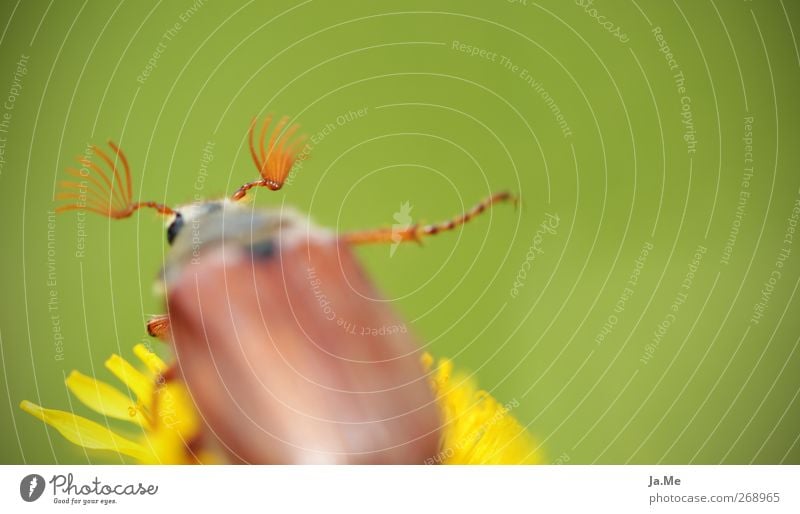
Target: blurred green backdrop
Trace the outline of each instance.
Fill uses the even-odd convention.
[[[509,189],[522,195],[521,209],[499,207],[462,230],[402,248],[372,247],[358,250],[368,270],[435,355],[450,356],[502,402],[518,401],[514,414],[536,435],[551,463],[800,463],[799,253],[792,231],[799,213],[798,132],[800,62],[796,39],[800,8],[795,2],[542,1],[224,2],[217,0],[48,2],[7,0],[2,3],[0,87],[5,104],[0,114],[3,306],[0,312],[3,463],[114,462],[107,456],[83,452],[17,408],[22,399],[87,415],[91,414],[67,394],[63,381],[72,368],[115,382],[101,363],[111,352],[130,357],[132,345],[146,338],[144,321],[163,307],[151,288],[166,249],[162,222],[149,211],[116,223],[97,216],[60,215],[48,228],[56,179],[89,142],[119,141],[133,166],[137,196],[173,204],[226,194],[257,175],[245,148],[250,117],[270,112],[293,115],[313,137],[311,155],[281,193],[259,192],[257,205],[294,205],[337,230],[391,225],[402,203],[409,202],[413,219],[445,220],[492,191]],[[214,158],[205,170],[202,164],[207,147]]]

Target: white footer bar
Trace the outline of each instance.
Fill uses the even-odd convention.
[[[468,512],[499,512],[503,508],[513,508],[515,512],[608,512],[799,513],[800,507],[800,466],[614,466],[456,467],[422,466],[415,467],[253,466],[20,466],[0,466],[0,512],[164,512],[168,509],[193,509],[206,513],[231,509],[246,511],[279,512],[337,511],[377,513],[439,512],[449,514]]]

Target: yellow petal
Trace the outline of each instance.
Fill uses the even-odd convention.
[[[21,409],[46,423],[56,429],[68,440],[74,444],[90,449],[101,450],[108,450],[129,456],[142,461],[148,459],[148,452],[140,445],[116,434],[101,425],[82,417],[67,412],[43,408],[28,401],[22,401],[20,405]]]
[[[154,431],[165,431],[174,433],[176,438],[188,443],[200,433],[200,420],[193,401],[187,387],[181,382],[171,380],[155,391],[154,412]]]
[[[143,444],[153,449],[151,463],[169,464],[196,463],[199,459],[190,448],[200,434],[200,420],[186,386],[182,382],[171,381],[155,389],[153,407],[153,428],[144,434]]]
[[[151,449],[149,456],[140,463],[145,464],[159,464],[163,465],[182,464],[192,464],[191,454],[187,451],[186,447],[172,437],[164,437],[159,434],[148,434],[141,444]]]
[[[159,375],[165,372],[167,368],[167,366],[161,358],[143,344],[140,343],[134,346],[133,350],[135,355],[145,364],[150,372],[155,376]]]
[[[439,454],[430,461],[447,464],[534,464],[542,462],[542,456],[535,441],[526,430],[509,412],[520,404],[515,400],[503,406],[487,392],[477,388],[474,381],[464,373],[454,372],[452,361],[440,359],[431,382],[443,415],[442,437]]]
[[[141,412],[131,398],[114,387],[106,383],[84,375],[74,370],[66,380],[66,385],[79,400],[90,408],[99,413],[112,418],[133,422],[141,426],[146,426],[146,421]]]
[[[153,380],[142,373],[125,360],[114,353],[105,363],[106,367],[135,394],[140,404],[149,410],[152,404]]]

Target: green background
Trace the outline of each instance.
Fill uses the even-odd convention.
[[[79,221],[75,213],[58,216],[55,229],[55,284],[48,284],[48,220],[56,181],[88,142],[119,141],[133,166],[135,195],[173,205],[228,193],[257,175],[245,148],[250,117],[272,112],[294,116],[311,135],[333,124],[284,191],[258,193],[257,205],[295,205],[321,224],[341,230],[391,225],[402,203],[411,202],[413,219],[445,220],[496,189],[519,192],[522,208],[498,207],[461,230],[390,252],[389,246],[357,250],[377,284],[436,356],[450,356],[502,402],[519,401],[513,413],[536,436],[551,463],[800,463],[800,370],[798,298],[800,247],[783,241],[799,193],[798,82],[800,67],[796,38],[800,8],[794,1],[599,1],[587,9],[569,1],[222,2],[3,1],[0,94],[11,92],[19,58],[27,56],[26,73],[9,113],[0,181],[3,250],[0,254],[2,275],[0,419],[0,463],[113,462],[107,455],[83,452],[17,408],[23,399],[92,416],[67,393],[62,380],[73,368],[115,383],[101,363],[113,351],[130,358],[132,345],[147,338],[143,321],[163,308],[151,287],[167,248],[162,223],[151,210],[117,223],[89,214],[85,221],[85,255],[77,256]],[[654,245],[621,314],[614,311],[644,245]],[[686,80],[682,95],[652,29],[659,26]],[[742,191],[750,192],[728,263],[722,261]],[[697,140],[694,154],[683,137],[681,97],[687,95]],[[753,178],[744,188],[746,116],[752,116]],[[750,319],[774,270],[781,271],[758,324]],[[556,233],[534,238],[547,212],[560,216]],[[700,245],[707,249],[688,289],[680,286]],[[510,293],[532,245],[537,251],[516,297]],[[204,145],[213,142],[213,160],[203,181],[200,169]],[[155,70],[141,83],[136,79],[164,40]],[[486,50],[485,58],[454,49],[454,41]],[[676,316],[655,347],[654,333],[671,312]],[[54,315],[64,335],[63,354],[54,347]],[[628,35],[625,43],[607,31],[593,14]],[[339,125],[336,117],[366,108],[366,115]],[[596,336],[614,313],[617,322],[600,344]],[[557,106],[570,135],[560,127],[552,106]],[[775,263],[784,248],[791,252],[779,269]],[[680,292],[687,295],[675,313],[671,306]],[[180,30],[168,41],[164,33],[178,22]],[[531,86],[523,70],[542,85]],[[58,309],[47,309],[54,294]]]

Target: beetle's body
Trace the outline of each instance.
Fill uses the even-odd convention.
[[[373,336],[380,327],[406,326],[390,307],[381,300],[347,245],[331,232],[314,226],[306,217],[294,211],[261,210],[226,202],[211,209],[200,208],[194,215],[181,211],[185,223],[166,258],[165,272],[172,338],[181,371],[212,431],[225,441],[234,457],[247,462],[353,462],[420,463],[438,450],[439,413],[420,362],[420,346],[409,331]],[[244,416],[230,416],[231,409]]]

